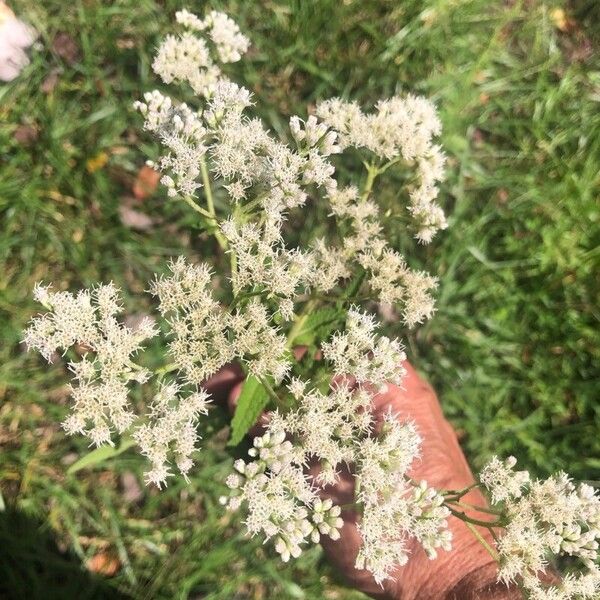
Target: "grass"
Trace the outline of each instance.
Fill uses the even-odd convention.
[[[253,89],[263,116],[274,130],[283,130],[288,114],[301,114],[319,98],[342,94],[369,104],[402,88],[434,97],[441,111],[450,170],[443,196],[452,224],[430,247],[407,250],[414,264],[440,274],[438,314],[430,324],[408,335],[409,356],[434,384],[474,467],[496,453],[517,455],[523,465],[542,475],[564,468],[579,479],[600,480],[598,300],[600,156],[600,64],[594,50],[600,36],[598,10],[593,0],[565,3],[472,0],[404,1],[275,0],[260,2],[211,2],[231,13],[253,40],[253,50],[235,74]],[[225,416],[215,411],[208,423],[201,460],[189,487],[177,482],[160,494],[139,486],[142,461],[128,451],[102,465],[70,474],[67,466],[87,451],[84,441],[65,437],[57,424],[66,412],[65,374],[60,365],[49,370],[35,357],[24,354],[19,342],[22,329],[36,309],[29,296],[34,282],[43,279],[69,289],[109,279],[138,296],[169,256],[181,253],[198,257],[214,249],[194,227],[194,217],[184,206],[166,203],[162,190],[135,207],[156,219],[150,230],[137,231],[122,224],[118,209],[130,199],[133,179],[152,147],[140,134],[130,103],[155,85],[149,66],[152,49],[180,2],[73,0],[19,0],[11,4],[41,32],[41,47],[19,80],[0,87],[0,214],[0,324],[3,342],[0,352],[0,594],[4,597],[114,597],[116,591],[137,598],[354,598],[316,549],[284,568],[267,548],[242,538],[233,518],[223,515],[216,501],[234,455],[225,450]],[[375,188],[383,203],[396,200],[394,184]],[[55,40],[62,31],[77,44],[70,56]],[[73,580],[73,587],[60,587],[58,572]],[[189,7],[201,13],[206,3],[191,2]],[[130,302],[132,311],[149,308]],[[571,21],[560,21],[560,7]]]

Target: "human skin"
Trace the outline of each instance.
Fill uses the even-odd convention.
[[[416,541],[407,543],[411,549],[410,558],[406,565],[398,567],[392,578],[379,586],[368,571],[356,569],[354,565],[361,539],[356,526],[357,513],[351,509],[342,512],[344,522],[339,540],[334,541],[327,537],[322,537],[322,545],[329,560],[345,577],[352,586],[374,598],[400,600],[462,600],[519,598],[518,592],[496,583],[497,564],[463,521],[453,516],[449,516],[449,526],[453,535],[452,550],[448,552],[441,550],[435,560],[428,559],[424,551]],[[391,409],[400,421],[414,421],[422,440],[421,457],[415,462],[409,475],[414,479],[441,490],[460,490],[472,485],[474,479],[457,439],[455,431],[445,418],[434,390],[415,370],[409,363],[405,362],[406,375],[400,387],[389,384],[385,393],[374,396],[372,409],[376,428],[384,413]],[[234,407],[241,387],[242,375],[238,368],[230,367],[215,376],[207,386],[217,399],[227,398],[230,408]],[[353,503],[353,479],[348,471],[342,473],[338,484],[324,488],[323,494],[342,506]],[[479,489],[473,489],[460,500],[464,503],[485,507],[487,502]],[[489,515],[471,510],[468,516],[489,521]],[[491,535],[485,528],[479,528],[479,533],[493,546]],[[261,424],[250,434],[260,434]]]
[[[449,516],[449,526],[453,535],[452,550],[448,552],[441,550],[433,561],[428,559],[422,547],[415,541],[409,544],[411,551],[410,559],[405,566],[398,567],[392,578],[378,586],[368,571],[355,569],[354,564],[360,544],[360,537],[355,523],[356,513],[347,510],[343,513],[344,523],[339,540],[334,541],[327,537],[323,538],[322,544],[329,559],[345,576],[353,586],[373,597],[399,600],[457,598],[510,598],[504,585],[501,590],[495,585],[496,563],[463,521],[453,516]],[[414,421],[422,440],[421,457],[414,463],[409,475],[417,481],[426,481],[428,485],[441,490],[461,490],[474,483],[474,479],[457,439],[456,433],[444,416],[435,392],[407,361],[404,365],[407,373],[400,387],[388,384],[386,392],[375,396],[373,402],[373,416],[377,423],[390,408],[400,421]],[[352,502],[353,489],[352,478],[346,475],[336,487],[325,491],[342,505]],[[479,489],[473,489],[460,501],[472,505],[486,507],[486,501]],[[472,510],[468,516],[489,521],[489,516]],[[480,533],[493,547],[493,541],[487,529],[479,528]],[[461,582],[470,590],[462,589]]]

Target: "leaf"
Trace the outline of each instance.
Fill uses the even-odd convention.
[[[149,215],[124,205],[121,205],[118,210],[121,221],[124,226],[139,231],[146,231],[152,228],[154,221]]]
[[[86,168],[89,173],[93,173],[97,171],[102,169],[107,163],[109,159],[108,155],[104,152],[99,152],[97,155],[91,158],[86,161]]]
[[[80,50],[78,45],[74,39],[66,32],[59,32],[54,38],[52,42],[52,50],[70,66],[79,61],[80,57]]]
[[[314,344],[316,340],[326,338],[329,334],[344,317],[346,313],[342,309],[334,307],[326,307],[315,311],[307,317],[300,330],[293,340],[294,345],[309,345]]]
[[[18,143],[25,146],[30,146],[34,144],[38,139],[39,135],[39,130],[36,126],[27,124],[20,124],[15,130],[13,134],[14,140]]]
[[[238,445],[248,431],[256,422],[268,402],[269,397],[267,391],[261,382],[253,376],[248,376],[244,383],[239,397],[231,424],[231,436],[228,445],[233,446]]]
[[[143,200],[154,193],[160,180],[160,173],[154,169],[144,164],[139,170],[132,188],[133,193],[136,199]]]
[[[352,300],[359,292],[366,275],[364,269],[360,268],[357,273],[348,284],[345,289],[342,297],[345,301]]]
[[[87,567],[89,571],[108,577],[113,577],[121,568],[121,564],[118,558],[106,552],[101,552],[91,557],[87,562]]]
[[[131,438],[124,438],[118,448],[107,445],[97,448],[85,455],[71,465],[67,470],[67,474],[73,474],[83,469],[99,465],[107,460],[115,457],[122,453],[134,445],[135,441]]]

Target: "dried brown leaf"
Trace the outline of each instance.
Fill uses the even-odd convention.
[[[100,552],[87,561],[87,567],[89,571],[95,573],[108,577],[114,576],[121,568],[121,564],[117,557],[114,556],[107,552]]]
[[[52,50],[69,65],[76,63],[80,58],[80,50],[78,45],[72,37],[67,32],[59,32],[54,38],[52,44]]]
[[[143,231],[149,230],[153,226],[154,222],[151,217],[144,213],[131,208],[128,206],[122,205],[119,209],[119,213],[123,226],[136,230]]]
[[[157,188],[160,178],[160,173],[145,164],[138,172],[132,190],[134,195],[138,200],[142,200],[152,195]]]

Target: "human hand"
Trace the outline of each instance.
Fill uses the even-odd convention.
[[[368,571],[356,569],[354,565],[361,541],[356,524],[358,516],[354,510],[345,510],[342,514],[344,521],[340,539],[335,541],[326,536],[322,536],[322,544],[328,558],[355,588],[375,598],[399,600],[430,599],[467,600],[471,598],[513,598],[513,592],[495,585],[497,568],[495,562],[463,521],[451,516],[448,522],[453,535],[452,552],[441,551],[436,559],[431,561],[416,541],[412,544],[411,557],[406,565],[399,566],[393,578],[379,586]],[[388,384],[387,391],[374,397],[372,410],[376,426],[390,409],[402,421],[414,422],[422,438],[422,454],[409,474],[414,480],[426,482],[437,489],[460,490],[472,485],[474,479],[453,429],[443,415],[437,396],[429,384],[406,362],[404,366],[407,373],[401,388]],[[219,372],[206,386],[217,400],[225,400],[233,412],[243,381],[243,373],[237,366],[231,365]],[[323,489],[323,496],[332,498],[337,505],[351,505],[354,500],[353,477],[349,471],[344,471],[337,484]],[[461,498],[461,502],[479,506],[486,506],[485,498],[479,490],[473,489]],[[250,434],[261,435],[269,416],[263,415]],[[493,541],[487,530],[479,530],[482,537],[492,546]],[[472,511],[470,517],[486,519],[485,515]]]
[[[322,544],[329,559],[356,588],[374,597],[398,600],[455,598],[465,600],[470,597],[493,598],[508,598],[507,594],[496,596],[495,582],[496,566],[492,558],[463,521],[451,516],[448,521],[453,534],[452,552],[441,552],[434,561],[429,560],[421,546],[414,541],[411,556],[406,566],[399,566],[393,578],[379,586],[368,571],[355,569],[354,565],[361,541],[356,525],[357,513],[349,509],[342,513],[344,521],[340,539],[335,541],[323,536]],[[373,412],[376,424],[390,408],[401,421],[414,421],[423,440],[421,460],[416,461],[409,476],[418,481],[425,480],[429,485],[438,489],[459,490],[470,486],[474,480],[453,429],[444,416],[435,392],[407,361],[404,366],[407,372],[402,388],[389,384],[386,392],[374,397]],[[347,472],[342,474],[339,484],[324,489],[324,494],[332,498],[336,504],[345,505],[353,503],[353,477]],[[484,507],[486,502],[481,492],[475,488],[462,497],[461,502]],[[480,534],[493,546],[493,541],[485,529]],[[486,517],[474,511],[469,516],[485,519]],[[468,595],[474,589],[486,595]],[[497,591],[504,593],[506,589]]]

